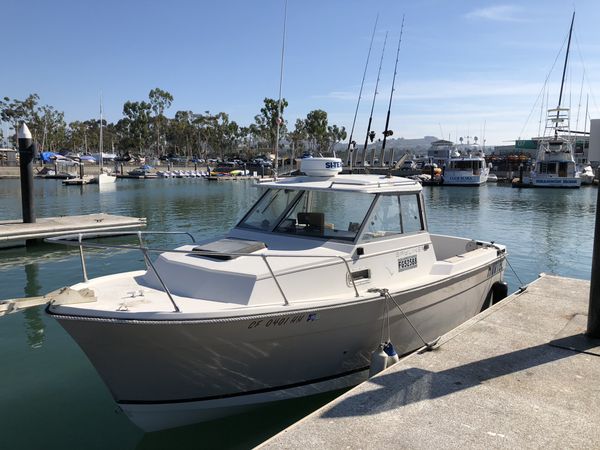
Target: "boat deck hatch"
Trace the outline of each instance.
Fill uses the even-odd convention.
[[[245,254],[250,254],[263,249],[268,248],[264,242],[229,238],[225,238],[196,247],[191,250],[194,252],[213,252],[216,254],[206,255],[200,255],[191,253],[192,256],[202,257],[219,260],[229,260],[234,259]]]

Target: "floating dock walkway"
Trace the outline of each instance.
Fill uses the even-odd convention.
[[[590,282],[553,276],[542,276],[521,293],[512,295],[442,337],[437,348],[431,352],[414,353],[263,443],[259,449],[294,449],[317,448],[339,449],[378,448],[471,448],[475,449],[510,448],[597,448],[600,444],[600,340],[585,337]]]
[[[146,226],[146,218],[140,218],[99,213],[86,215],[53,217],[49,218],[38,218],[36,223],[24,223],[20,221],[0,221],[0,248],[14,247],[23,245],[27,241],[66,234],[102,232],[138,228]]]

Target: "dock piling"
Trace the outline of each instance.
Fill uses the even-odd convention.
[[[23,221],[25,223],[36,223],[36,218],[33,195],[33,162],[36,152],[36,147],[30,131],[24,121],[18,133],[18,142],[19,156],[21,193]]]
[[[598,189],[597,198],[593,248],[590,288],[587,329],[586,333],[589,337],[600,338],[600,275],[598,272],[600,269],[600,189]]]

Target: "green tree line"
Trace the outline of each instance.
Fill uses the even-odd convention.
[[[126,101],[123,106],[122,117],[114,123],[103,120],[104,148],[119,154],[136,154],[142,156],[219,157],[223,159],[231,155],[250,158],[258,154],[272,153],[275,145],[278,116],[278,100],[265,98],[259,112],[254,118],[254,122],[244,126],[240,125],[224,112],[214,113],[209,112],[176,111],[172,118],[166,117],[166,111],[171,108],[174,98],[168,91],[157,88],[150,91],[147,99],[139,101]],[[0,126],[0,140],[5,138],[16,145],[16,130],[21,122],[27,123],[39,149],[46,151],[87,153],[99,151],[100,118],[66,123],[63,112],[52,106],[40,104],[40,96],[32,94],[23,100],[6,97],[0,99],[0,121],[9,125],[9,135],[4,137]],[[329,124],[326,112],[319,109],[311,111],[302,119],[297,119],[292,130],[282,114],[288,106],[287,100],[281,99],[280,147],[284,152],[279,156],[287,155],[293,157],[301,152],[310,151],[326,154],[332,152],[336,144],[346,138],[347,134],[344,127]]]

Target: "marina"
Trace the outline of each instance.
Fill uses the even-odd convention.
[[[9,424],[3,436],[4,441],[31,447],[63,448],[67,445],[84,446],[92,439],[101,446],[152,448],[168,445],[192,449],[197,439],[203,439],[217,447],[248,447],[258,444],[335,397],[335,393],[263,406],[258,411],[210,422],[145,435],[122,414],[115,414],[113,401],[108,391],[83,353],[58,324],[39,307],[1,318],[2,359],[11,362],[11,372],[6,374],[0,393],[6,400],[0,407]],[[471,224],[470,233],[480,239],[505,243],[509,249],[508,261],[523,283],[534,281],[540,271],[588,280],[596,196],[596,188],[573,190],[514,190],[507,185],[488,185],[477,188],[445,186],[423,188],[430,232],[462,235],[465,221]],[[184,179],[169,179],[159,183],[123,179],[115,182],[115,189],[98,195],[98,186],[88,185],[78,189],[61,186],[60,181],[36,180],[34,195],[39,199],[37,208],[40,215],[52,210],[68,215],[76,211],[109,210],[116,214],[147,217],[147,230],[167,229],[188,231],[199,238],[217,237],[223,228],[233,227],[258,196],[259,190],[252,187],[252,182],[228,183],[190,182]],[[3,251],[0,273],[1,280],[12,280],[3,288],[3,299],[41,295],[81,281],[81,265],[78,251],[46,244],[40,246]],[[145,266],[138,252],[109,252],[87,249],[86,260],[90,278],[119,272],[134,263],[140,270]],[[18,180],[5,180],[0,191],[0,206],[12,216],[19,215],[19,206],[14,195],[18,193]],[[157,245],[185,244],[189,238],[182,236],[157,236],[148,242]],[[509,267],[505,277],[512,293],[522,284]],[[41,434],[25,433],[24,423],[35,423]],[[112,434],[101,433],[98,423],[111,428]],[[77,431],[63,426],[65,420],[77,425]],[[32,395],[38,406],[32,411],[28,406]],[[242,431],[235,435],[225,432],[233,427]],[[120,237],[114,243],[131,242]],[[41,379],[34,374],[45,371]],[[85,420],[86,416],[95,417],[94,421]]]
[[[52,57],[35,52],[32,70],[2,73],[7,92],[0,96],[0,350],[5,369],[0,386],[1,448],[245,449],[250,448],[595,448],[600,438],[600,419],[594,408],[600,398],[594,379],[600,365],[600,138],[595,70],[598,4],[580,3],[577,23],[574,5],[474,5],[459,0],[451,5],[389,4],[382,10],[280,1],[270,7],[242,2],[178,5],[130,3],[99,9],[92,19],[61,0],[29,8],[26,21],[7,23],[7,45],[23,57],[42,41]],[[164,22],[156,37],[148,38],[147,23]],[[8,4],[11,18],[21,11]]]

